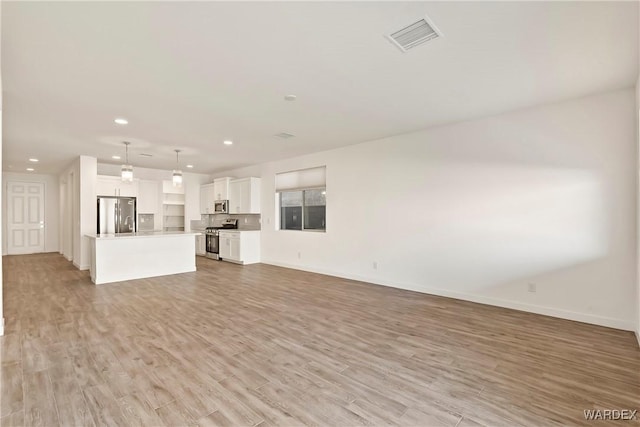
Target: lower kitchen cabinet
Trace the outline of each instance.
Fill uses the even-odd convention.
[[[206,237],[203,232],[203,234],[199,235],[197,235],[195,239],[196,249],[196,255],[201,256],[206,256]]]
[[[250,264],[260,262],[260,231],[219,231],[219,255],[220,259],[241,264]]]

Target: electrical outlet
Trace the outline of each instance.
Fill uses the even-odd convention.
[[[301,259],[301,252],[298,252],[298,259]]]
[[[528,283],[528,292],[532,293],[536,293],[537,291],[537,287],[535,283]]]
[[[373,269],[376,270],[377,270],[378,265],[376,261],[374,261],[373,264]]]

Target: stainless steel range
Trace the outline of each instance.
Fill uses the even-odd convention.
[[[238,219],[227,219],[223,221],[222,226],[218,227],[208,227],[205,229],[206,243],[206,257],[213,259],[219,259],[219,236],[218,232],[222,229],[238,229]]]

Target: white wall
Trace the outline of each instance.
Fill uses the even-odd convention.
[[[76,188],[74,176],[79,172],[79,161],[77,160],[59,176],[60,190],[60,196],[59,200],[60,206],[59,226],[60,252],[67,260],[72,261],[74,256],[73,251],[73,226],[76,214],[74,198],[79,196],[79,189]]]
[[[635,327],[636,337],[640,346],[640,257],[639,259],[640,253],[640,73],[635,86],[636,92],[636,105],[635,114],[636,124],[635,128],[636,132],[636,154],[635,158],[637,163],[636,174],[636,194],[638,203],[636,207],[637,229],[636,258],[636,318]],[[638,11],[638,20],[640,24],[640,8]],[[638,56],[639,62],[638,66],[640,71],[640,55]],[[640,43],[640,30],[638,36]]]
[[[636,171],[634,90],[629,89],[378,140],[334,150],[225,172],[217,176],[262,176],[262,257],[264,262],[441,295],[631,330],[635,329],[636,309]],[[279,231],[274,228],[275,211],[274,183],[275,173],[323,165],[327,166],[327,233]],[[529,282],[536,285],[537,293],[527,292]]]
[[[185,231],[190,231],[190,220],[201,220],[200,209],[200,185],[211,182],[209,175],[183,172],[183,186],[185,193]],[[162,181],[172,179],[172,171],[156,169],[134,167],[134,177],[137,179]],[[98,175],[120,176],[120,165],[106,164],[100,163],[98,166]]]
[[[2,262],[0,262],[0,336],[4,335],[4,323],[5,321],[3,315],[3,270]],[[2,163],[2,109],[1,93],[2,93],[1,89],[2,85],[0,79],[0,166]],[[1,177],[2,181],[0,181],[0,198],[4,201],[5,197],[3,193],[2,188],[4,185],[4,181]],[[3,231],[4,227],[0,227],[0,238],[4,239],[5,234]],[[4,220],[5,216],[0,211],[0,221]]]
[[[636,151],[637,169],[636,192],[638,198],[637,213],[637,233],[636,272],[636,322],[635,329],[637,341],[640,345],[640,258],[637,257],[640,255],[640,74],[636,84],[636,107],[635,111],[636,127]]]
[[[80,262],[75,259],[76,266],[82,270],[90,269],[91,250],[90,241],[85,235],[96,233],[97,206],[97,194],[96,190],[97,180],[97,158],[86,156],[80,156],[80,233],[79,237],[81,254]]]
[[[0,336],[4,335],[4,328],[3,305],[3,281],[2,262],[0,262]],[[0,75],[0,166],[2,163],[2,134],[3,136],[2,127],[2,119],[3,115],[2,100],[2,83],[1,72]],[[0,198],[4,199],[2,192],[3,183],[0,176]],[[0,230],[0,240],[4,234],[1,227]],[[0,24],[1,22],[1,8],[2,4],[0,1]],[[1,69],[1,55],[0,53],[0,71]],[[2,218],[0,218],[0,223],[2,223]],[[0,217],[4,217],[3,216],[0,212]],[[1,27],[0,29],[0,35],[1,33]]]
[[[45,202],[44,200],[45,222],[45,252],[59,252],[59,187],[58,176],[54,175],[14,173],[10,172],[2,172],[2,179],[5,188],[8,181],[17,181],[43,183],[45,188]],[[7,200],[3,197],[2,204],[2,227],[3,231],[7,229]],[[2,254],[7,255],[7,244],[6,233],[3,233],[2,246]]]
[[[59,177],[60,191],[66,190],[66,196],[61,210],[59,225],[62,229],[62,243],[59,249],[67,259],[71,260],[76,267],[82,270],[90,269],[90,247],[89,240],[84,235],[96,233],[96,217],[97,213],[96,202],[96,188],[97,162],[96,158],[88,156],[79,156]]]

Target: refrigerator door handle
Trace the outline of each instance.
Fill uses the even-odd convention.
[[[119,233],[120,232],[120,228],[118,210],[118,203],[116,200],[116,202],[114,205],[114,219],[115,233]]]

